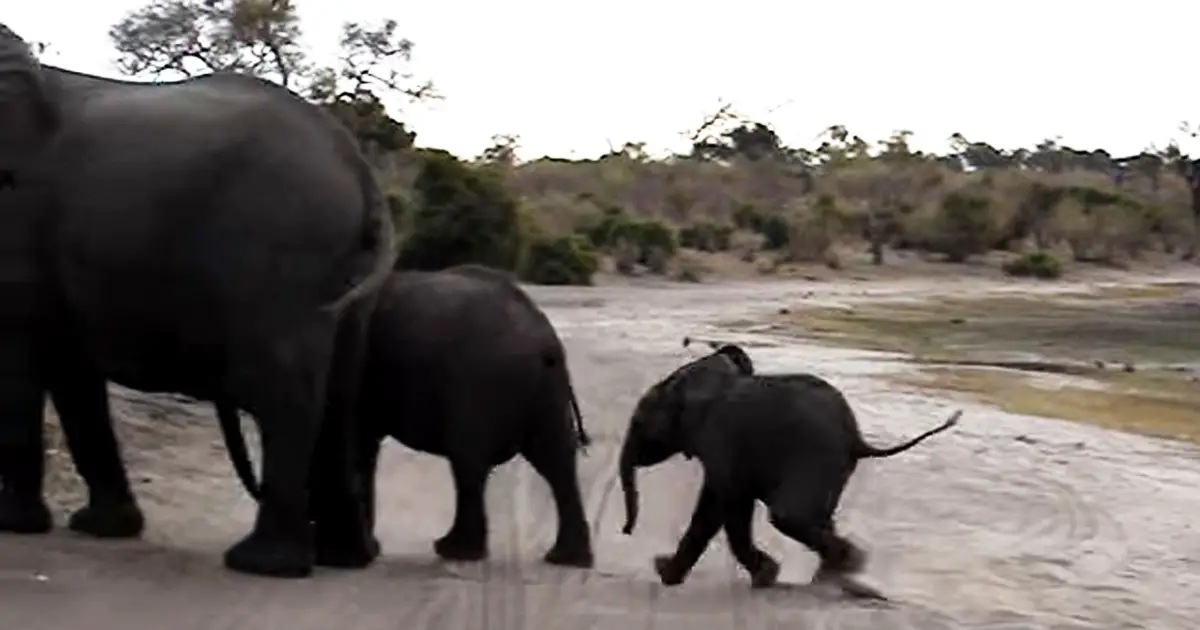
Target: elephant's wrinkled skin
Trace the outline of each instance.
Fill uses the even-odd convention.
[[[842,492],[860,459],[891,456],[955,425],[959,412],[941,425],[898,446],[882,449],[865,444],[852,409],[840,391],[824,380],[809,374],[756,374],[746,351],[733,344],[713,344],[716,351],[682,366],[647,391],[636,405],[621,453],[619,467],[628,516],[623,531],[631,534],[637,518],[636,468],[655,465],[678,453],[701,461],[705,480],[690,522],[673,555],[655,557],[655,567],[664,585],[681,584],[714,536],[723,527],[735,559],[751,574],[754,587],[774,585],[780,568],[777,562],[754,544],[750,528],[756,500],[768,506],[770,521],[780,532],[814,550],[822,559],[816,578],[834,580],[849,591],[863,588],[846,577],[862,569],[866,554],[836,532],[833,517]]]
[[[487,528],[484,497],[485,483],[492,469],[520,453],[551,486],[559,521],[556,541],[545,557],[548,563],[591,568],[594,558],[577,475],[577,452],[590,441],[584,432],[566,361],[565,350],[551,322],[520,287],[499,272],[481,266],[464,265],[436,272],[398,271],[383,285],[371,323],[362,397],[364,436],[374,431],[365,448],[364,475],[372,476],[381,439],[389,435],[410,448],[448,458],[457,492],[456,515],[450,530],[433,547],[445,559],[476,560],[487,556]]]
[[[226,566],[247,573],[298,577],[310,574],[313,565],[366,566],[379,552],[367,532],[364,490],[353,478],[354,411],[369,315],[395,257],[394,228],[379,190],[352,137],[328,114],[280,87],[245,75],[217,74],[171,83],[144,84],[116,81],[33,64],[15,34],[0,31],[0,139],[22,137],[17,151],[0,152],[0,168],[11,172],[14,185],[0,196],[0,530],[31,533],[48,531],[52,524],[43,499],[42,409],[47,392],[56,406],[70,450],[89,491],[89,504],[70,518],[72,529],[98,536],[137,536],[143,527],[110,424],[105,385],[107,379],[142,391],[175,392],[214,402],[229,415],[238,407],[256,416],[262,436],[264,481],[258,517],[251,533],[225,553]],[[13,126],[33,119],[54,121],[39,137]],[[54,115],[36,114],[48,102]]]

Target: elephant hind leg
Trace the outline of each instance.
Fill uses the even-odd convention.
[[[866,560],[865,552],[836,532],[833,514],[842,488],[836,485],[846,477],[834,468],[811,465],[793,473],[776,491],[769,504],[770,523],[780,532],[813,550],[821,558],[817,575],[818,579],[841,574],[856,573],[862,569]]]
[[[582,568],[592,568],[594,563],[590,529],[584,509],[578,477],[576,439],[568,424],[564,421],[556,423],[542,423],[542,427],[562,425],[562,430],[535,432],[520,453],[550,486],[557,512],[558,526],[555,543],[543,558],[547,563]]]
[[[342,316],[338,325],[332,368],[328,376],[327,400],[310,476],[312,515],[315,527],[316,563],[325,566],[343,568],[364,568],[378,557],[381,548],[374,534],[374,478],[380,442],[364,432],[367,428],[360,425],[358,410],[369,320],[375,301],[367,300],[350,307]]]
[[[491,469],[483,457],[450,456],[450,462],[456,493],[455,519],[448,532],[434,543],[434,549],[438,556],[446,560],[457,561],[479,561],[488,557],[488,530],[485,500],[486,482]]]
[[[232,381],[232,399],[256,419],[262,445],[262,476],[257,517],[250,533],[226,551],[224,558],[226,567],[237,572],[273,577],[302,578],[311,574],[315,560],[315,547],[309,509],[309,476],[325,407],[327,375],[334,343],[333,322],[309,322],[307,327],[283,338],[275,337],[267,347],[244,344],[232,363],[238,370]]]

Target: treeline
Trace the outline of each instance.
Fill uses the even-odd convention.
[[[541,159],[517,164],[509,137],[468,163],[439,152],[437,161],[453,161],[469,178],[458,214],[435,212],[439,223],[451,216],[474,217],[461,228],[477,235],[486,223],[499,243],[528,243],[528,255],[512,254],[509,264],[538,282],[585,282],[605,259],[620,273],[668,273],[687,280],[703,274],[703,257],[688,252],[730,252],[767,274],[786,263],[821,263],[836,269],[843,264],[843,252],[866,249],[876,264],[886,264],[889,250],[919,250],[953,264],[996,250],[1010,252],[1006,273],[1057,278],[1066,261],[1124,266],[1152,251],[1187,259],[1195,256],[1200,203],[1197,163],[1184,156],[1176,145],[1127,157],[1114,157],[1103,151],[1080,151],[1048,141],[1034,148],[1005,151],[957,136],[945,156],[912,151],[905,132],[873,145],[835,126],[816,150],[786,148],[766,124],[740,122],[723,132],[696,140],[690,153],[653,161],[634,143],[594,160]],[[428,198],[429,183],[420,177],[406,193],[403,176],[391,176],[396,195],[408,195],[410,205]],[[423,218],[417,213],[400,223],[419,242],[433,215]],[[428,160],[418,154],[416,171],[428,178]],[[541,272],[544,257],[553,259],[554,272]],[[473,182],[476,177],[490,182],[485,189]],[[432,265],[446,264],[443,252]],[[464,249],[464,259],[479,259]],[[442,191],[459,185],[442,183]]]
[[[170,78],[229,68],[275,80],[327,108],[355,135],[376,168],[402,233],[401,267],[436,268],[470,260],[513,270],[529,281],[541,283],[587,283],[605,265],[620,273],[668,274],[683,280],[703,276],[705,256],[734,256],[768,274],[789,263],[845,264],[845,252],[868,250],[874,264],[887,264],[890,250],[917,250],[954,264],[997,250],[1010,253],[1005,269],[1010,274],[1057,278],[1065,261],[1122,265],[1152,252],[1192,259],[1200,233],[1200,165],[1175,144],[1131,156],[1076,150],[1048,140],[1030,149],[1005,150],[955,135],[946,155],[913,151],[908,131],[870,143],[840,126],[831,127],[817,148],[786,147],[768,124],[734,117],[726,106],[698,127],[688,153],[654,160],[635,142],[593,160],[539,159],[522,163],[515,159],[517,138],[501,136],[480,157],[464,160],[443,151],[413,148],[415,134],[389,114],[379,95],[400,94],[416,100],[438,97],[430,82],[418,82],[403,71],[415,46],[398,34],[395,19],[373,27],[347,22],[342,28],[340,64],[327,69],[310,63],[299,44],[301,24],[290,0],[152,0],[109,30],[123,71],[131,76]]]

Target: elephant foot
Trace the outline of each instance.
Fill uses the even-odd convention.
[[[276,534],[265,534],[257,528],[225,552],[224,563],[227,568],[237,572],[267,577],[299,579],[311,576],[315,560],[313,547],[310,540],[306,540],[302,537],[287,537]]]
[[[381,555],[381,546],[376,536],[366,536],[342,537],[324,536],[318,533],[316,541],[315,563],[321,566],[346,569],[362,569],[373,563]]]
[[[594,567],[594,557],[590,545],[584,544],[567,545],[557,544],[544,555],[544,561],[549,564],[568,567],[590,569]]]
[[[45,503],[39,499],[28,501],[22,500],[8,492],[0,491],[0,531],[18,534],[44,534],[50,532],[53,527],[53,519],[49,510]]]
[[[460,537],[448,534],[435,541],[434,546],[435,553],[444,560],[462,562],[473,562],[485,560],[489,555],[486,543],[480,542],[473,543],[465,541]]]
[[[677,567],[673,555],[656,555],[653,560],[655,569],[660,578],[661,583],[665,586],[675,586],[683,583],[686,573]]]
[[[755,589],[769,588],[776,585],[781,569],[780,563],[764,553],[761,558],[758,568],[751,574],[751,586]]]
[[[73,531],[94,537],[115,539],[140,537],[144,530],[145,524],[144,517],[136,503],[131,500],[107,503],[92,502],[72,514],[68,521],[68,527]]]

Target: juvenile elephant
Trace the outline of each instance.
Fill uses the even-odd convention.
[[[40,65],[19,36],[0,24],[0,519],[0,531],[41,534],[53,526],[43,498],[43,406],[48,393],[57,408],[71,455],[90,492],[87,506],[71,516],[70,528],[99,537],[137,536],[144,526],[111,427],[105,386],[108,380],[145,392],[175,392],[214,402],[227,419],[240,407],[256,417],[264,441],[262,498],[252,532],[225,552],[225,564],[236,571],[275,576],[306,577],[314,564],[361,567],[379,553],[366,531],[366,498],[353,478],[354,406],[372,303],[395,260],[394,225],[371,171],[352,137],[331,115],[280,86],[245,75],[220,73],[175,82],[141,83],[117,81]]]
[[[620,456],[619,471],[628,514],[623,533],[631,534],[639,512],[635,468],[655,465],[678,453],[701,461],[705,480],[690,522],[673,555],[657,556],[654,563],[663,585],[681,584],[718,530],[724,528],[729,546],[739,563],[750,573],[754,587],[765,587],[775,584],[780,564],[754,544],[750,528],[756,500],[768,506],[770,521],[780,532],[812,549],[821,557],[816,579],[831,579],[852,592],[863,588],[846,578],[864,566],[866,554],[835,531],[834,514],[844,488],[860,459],[893,456],[956,424],[962,412],[956,412],[941,425],[899,445],[880,449],[864,442],[853,411],[840,391],[823,379],[809,374],[756,374],[749,356],[738,345],[718,345],[714,352],[681,366],[646,392],[636,405]]]
[[[486,480],[492,469],[520,454],[550,485],[558,517],[557,539],[544,558],[549,563],[586,568],[593,566],[593,552],[577,476],[577,451],[589,443],[574,394],[563,346],[551,322],[526,293],[502,272],[478,265],[461,265],[434,272],[395,271],[381,290],[370,325],[369,348],[361,393],[361,478],[373,480],[381,441],[388,435],[412,449],[448,458],[457,493],[455,518],[448,532],[434,543],[435,552],[444,559],[470,561],[487,557],[487,522],[484,497]],[[246,486],[255,486],[252,470],[238,470]],[[231,450],[242,451],[244,447],[231,444]]]

